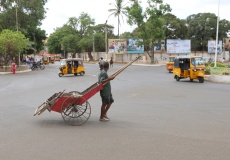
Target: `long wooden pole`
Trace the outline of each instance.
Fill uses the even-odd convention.
[[[140,56],[136,57],[133,61],[131,61],[127,64],[111,75],[111,76],[115,77],[123,71],[129,66],[140,58],[142,56]],[[106,81],[108,82],[103,83],[103,85],[105,85],[110,81]]]

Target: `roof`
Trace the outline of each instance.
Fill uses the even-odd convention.
[[[178,56],[174,58],[180,59],[184,59],[197,58],[202,58],[202,56]]]
[[[69,58],[67,59],[63,59],[61,60],[72,61],[82,61],[84,59],[80,58]]]

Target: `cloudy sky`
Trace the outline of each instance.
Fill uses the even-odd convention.
[[[101,24],[105,22],[110,14],[107,10],[113,8],[113,6],[109,4],[115,2],[115,0],[48,0],[48,1],[45,7],[48,9],[46,14],[46,18],[43,22],[41,28],[45,30],[49,34],[53,32],[55,28],[60,27],[67,22],[70,17],[79,17],[80,13],[84,12],[90,14],[91,18],[95,19],[96,24]],[[177,16],[178,18],[183,19],[192,14],[202,13],[209,12],[218,15],[218,5],[219,1],[220,1],[219,9],[219,13],[220,19],[226,19],[230,21],[230,0],[191,0],[190,1],[186,0],[164,0],[164,3],[168,3],[172,9],[171,13]],[[124,21],[121,25],[120,29],[120,33],[127,31],[132,31],[136,26],[131,27]],[[112,15],[108,20],[108,24],[115,26],[114,33],[117,34],[117,20]],[[147,6],[147,0],[142,0],[142,5],[143,7]],[[126,3],[129,0],[125,0]]]

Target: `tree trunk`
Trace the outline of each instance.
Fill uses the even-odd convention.
[[[154,42],[152,42],[152,45],[150,49],[151,53],[151,63],[154,63]]]
[[[90,50],[89,52],[88,50],[88,53],[89,61],[93,61],[93,57]]]

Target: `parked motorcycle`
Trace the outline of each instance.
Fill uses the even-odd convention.
[[[41,62],[41,61],[37,62],[33,62],[31,68],[31,70],[39,69],[44,70],[45,68],[45,67]]]

